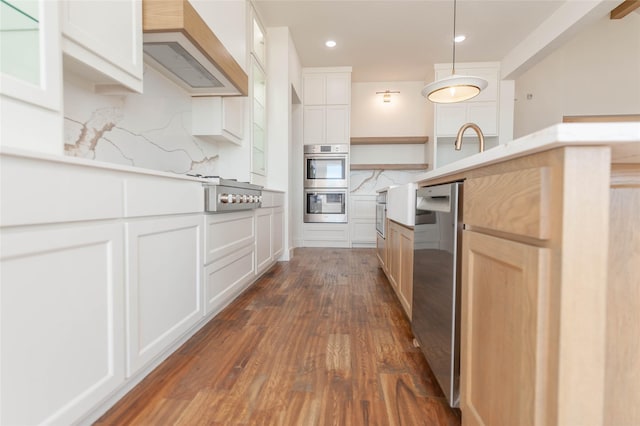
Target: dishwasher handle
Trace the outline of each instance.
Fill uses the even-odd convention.
[[[419,188],[416,192],[416,211],[426,211],[449,212],[453,211],[452,200],[452,196],[453,184],[446,184],[444,185],[436,185],[438,186]]]

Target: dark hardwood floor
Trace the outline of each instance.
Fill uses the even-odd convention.
[[[156,425],[460,425],[460,411],[450,409],[420,351],[413,347],[410,326],[386,278],[380,269],[373,249],[305,249],[296,249],[293,261],[279,263],[179,349],[103,416],[96,425],[150,424]]]

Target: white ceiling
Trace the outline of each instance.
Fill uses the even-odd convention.
[[[390,0],[382,1],[320,0],[255,0],[255,5],[265,27],[287,26],[290,30],[303,67],[353,66],[352,80],[357,82],[376,81],[423,81],[432,74],[434,63],[450,63],[452,58],[453,14],[453,0]],[[457,33],[466,35],[468,40],[456,45],[456,62],[499,61],[530,33],[563,4],[565,0],[457,0]],[[339,45],[332,49],[323,46],[327,39],[334,39]]]

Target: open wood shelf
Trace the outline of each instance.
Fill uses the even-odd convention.
[[[351,164],[350,167],[351,170],[425,170],[429,167],[427,163],[417,163],[415,164]]]
[[[428,136],[424,136],[410,137],[401,136],[399,137],[350,137],[351,145],[365,145],[388,144],[424,144],[428,142]]]

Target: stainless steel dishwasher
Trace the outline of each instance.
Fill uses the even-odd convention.
[[[419,188],[416,192],[416,220],[414,230],[414,266],[412,318],[411,324],[414,335],[423,353],[450,405],[456,408],[459,404],[460,340],[460,244],[462,233],[462,182]]]

